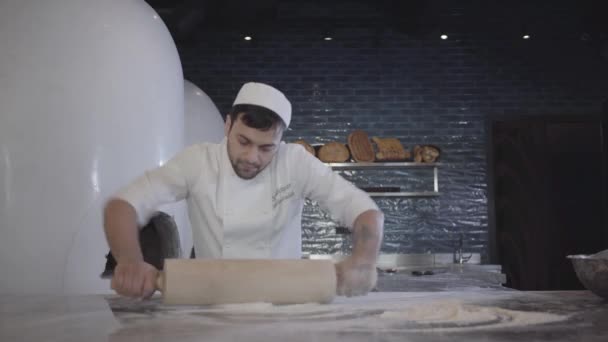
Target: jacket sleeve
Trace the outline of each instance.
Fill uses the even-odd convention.
[[[145,225],[160,205],[179,201],[187,197],[190,189],[200,175],[201,169],[201,145],[194,145],[185,149],[161,166],[155,169],[149,170],[129,184],[118,191],[113,197],[121,199],[129,203],[135,208],[137,215],[137,220],[140,227]]]
[[[352,228],[357,217],[362,213],[371,209],[379,210],[376,204],[368,194],[351,183],[335,172],[329,167],[305,150],[302,146],[290,144],[290,163],[295,173],[298,184],[302,191],[303,196],[319,203],[322,208],[330,213],[333,218],[349,228]]]

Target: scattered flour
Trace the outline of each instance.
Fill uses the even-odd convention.
[[[153,311],[153,318],[149,313],[141,314],[147,324],[151,324],[150,318],[163,322],[174,321],[179,324],[198,328],[202,325],[221,326],[229,325],[234,328],[248,326],[263,329],[264,326],[272,325],[273,329],[329,331],[363,331],[376,330],[402,332],[461,332],[492,329],[524,327],[568,320],[569,316],[549,313],[511,310],[489,305],[481,305],[476,299],[455,298],[451,296],[437,299],[408,297],[395,300],[369,297],[328,304],[275,305],[268,303],[231,304],[202,307],[178,307],[162,306]],[[137,319],[137,317],[125,317],[123,312],[123,319],[128,318]]]
[[[386,311],[379,316],[380,318],[393,321],[395,323],[408,323],[415,328],[430,328],[434,331],[450,331],[473,330],[512,327],[521,327],[562,321],[568,318],[568,316],[539,312],[517,311],[490,306],[488,307],[463,303],[457,300],[445,300],[433,302],[421,303],[406,310],[392,311]]]
[[[288,305],[273,305],[269,303],[230,304],[209,307],[202,312],[198,309],[198,315],[204,316],[204,312],[213,314],[220,320],[215,323],[272,323],[280,320],[293,327],[315,321],[315,329],[324,330],[369,328],[415,332],[424,331],[447,332],[465,331],[527,326],[562,321],[568,318],[568,316],[547,313],[510,310],[492,306],[469,304],[457,299],[444,299],[431,301],[417,301],[404,304],[381,304],[351,305],[347,304],[335,305],[310,304]],[[193,313],[181,310],[180,316]]]

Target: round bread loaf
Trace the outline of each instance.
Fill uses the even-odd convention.
[[[322,146],[318,152],[318,156],[321,161],[329,163],[337,163],[346,162],[350,158],[350,154],[348,150],[344,144],[336,142],[331,142]]]
[[[371,143],[368,134],[361,130],[354,130],[348,137],[348,146],[352,155],[353,159],[358,162],[375,162],[375,155],[373,147]]]

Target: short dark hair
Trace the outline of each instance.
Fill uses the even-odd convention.
[[[231,119],[231,127],[239,117],[239,115],[241,120],[246,126],[260,130],[266,131],[278,124],[283,128],[285,128],[285,124],[278,114],[267,108],[255,105],[240,104],[232,107],[232,108],[229,114]]]

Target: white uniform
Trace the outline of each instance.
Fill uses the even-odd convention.
[[[351,227],[358,215],[369,209],[379,209],[374,201],[364,192],[338,175],[299,145],[282,143],[270,164],[252,180],[243,180],[236,175],[227,154],[226,137],[220,144],[204,143],[188,147],[161,167],[147,172],[118,193],[116,197],[129,202],[136,210],[139,224],[143,226],[159,205],[186,199],[191,223],[196,254],[200,258],[301,258],[301,218],[305,197],[315,200],[341,224]]]

